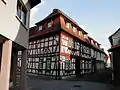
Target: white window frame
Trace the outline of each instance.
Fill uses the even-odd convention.
[[[86,34],[84,34],[84,39],[86,39]]]
[[[53,21],[49,21],[51,22],[48,22],[48,28],[51,27],[52,27]]]
[[[43,28],[43,26],[41,24],[39,27],[39,30],[42,30]]]
[[[83,32],[82,31],[78,31],[79,36],[82,37],[83,37]]]
[[[65,23],[67,28],[70,28],[70,23],[66,21],[66,23]]]
[[[97,48],[98,46],[98,44],[96,43]]]
[[[95,41],[91,40],[91,44],[94,44],[94,42]]]
[[[77,30],[75,26],[72,26],[73,32],[76,32]]]

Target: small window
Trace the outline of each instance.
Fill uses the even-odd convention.
[[[85,34],[84,36],[85,40],[87,36]]]
[[[43,26],[41,24],[39,27],[39,30],[42,30],[43,28]]]
[[[79,36],[83,36],[82,31],[77,32],[79,33]]]
[[[81,35],[81,31],[78,31],[79,35],[80,37]]]
[[[48,22],[48,28],[51,27],[52,27],[52,21]]]
[[[17,15],[21,21],[22,23],[26,25],[26,22],[27,10],[23,4],[23,3],[18,0],[17,5]]]
[[[93,40],[91,40],[91,44],[94,44]]]
[[[98,46],[98,44],[96,43],[97,48]]]
[[[88,35],[86,34],[84,34],[84,38],[87,39],[88,39]]]
[[[67,21],[66,23],[66,27],[69,28],[70,26],[70,25]]]
[[[76,28],[76,27],[73,26],[72,28],[75,33],[77,29]]]

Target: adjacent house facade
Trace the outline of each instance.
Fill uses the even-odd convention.
[[[120,70],[119,72],[120,68],[120,59],[119,61],[120,57],[120,30],[119,28],[116,32],[109,37],[109,40],[111,44],[111,48],[108,50],[110,53],[111,62],[112,66],[111,64],[113,71],[113,78],[114,84],[120,86]]]
[[[106,57],[106,53],[100,48],[100,44],[96,41],[90,37],[89,37],[87,32],[82,29],[78,24],[63,12],[62,11],[58,9],[54,9],[52,13],[50,14],[44,19],[36,24],[36,26],[30,28],[29,37],[28,57],[27,70],[28,73],[38,74],[48,76],[55,79],[62,79],[69,76],[74,75],[81,75],[88,74],[94,72],[98,69],[100,69],[104,68],[105,59]]]
[[[0,3],[0,12],[1,10],[0,17],[0,53],[0,90],[20,90],[26,90],[26,83],[25,79],[26,73],[26,64],[27,52],[26,50],[28,46],[29,29],[30,15],[30,9],[31,9],[35,6],[40,3],[40,0],[1,0]],[[21,53],[21,63],[17,58],[18,56],[18,51],[20,51],[19,53]]]

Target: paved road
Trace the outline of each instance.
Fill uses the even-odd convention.
[[[33,77],[35,76],[29,76],[28,79],[28,90],[110,90],[110,87],[106,84],[98,83],[94,82],[96,83],[93,82],[85,81],[73,81],[59,80],[49,80],[51,79],[42,80],[39,76]]]
[[[104,70],[95,71],[97,72],[92,74],[82,76],[80,75],[77,77],[73,77],[69,79],[66,80],[71,81],[88,81],[101,83],[108,84],[112,83],[112,72],[106,69]]]
[[[100,71],[94,74],[88,75],[81,78],[79,77],[74,77],[64,80],[55,80],[48,78],[47,78],[43,76],[33,76],[29,75],[27,78],[28,88],[28,90],[120,90],[120,89],[117,89],[113,88],[113,87],[109,82],[109,73],[105,71]]]

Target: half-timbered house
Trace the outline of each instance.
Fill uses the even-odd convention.
[[[63,12],[62,11],[58,9],[54,9],[52,13],[47,16],[46,18],[41,21],[36,23],[36,26],[30,28],[29,38],[28,57],[28,65],[27,63],[28,73],[30,73],[39,74],[49,76],[56,79],[60,79],[64,78],[68,76],[75,75],[81,75],[88,74],[95,71],[96,70],[102,68],[104,68],[105,57],[106,55],[104,51],[100,48],[100,44],[96,41],[90,37],[89,37],[87,32],[81,28],[78,24]]]

